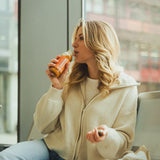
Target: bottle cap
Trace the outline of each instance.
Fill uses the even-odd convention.
[[[69,50],[65,52],[64,51],[63,55],[68,57],[71,62],[72,60],[72,52],[73,51]]]

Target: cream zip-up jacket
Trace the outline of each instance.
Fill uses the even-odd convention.
[[[85,105],[84,101],[85,89],[85,82],[83,82],[79,85],[71,89],[67,95],[65,94],[65,90],[58,90],[51,87],[46,94],[42,96],[42,97],[38,103],[34,115],[34,121],[41,133],[46,134],[44,139],[49,149],[52,149],[57,152],[60,156],[66,160],[115,160],[121,157],[125,151],[129,148],[134,137],[134,133],[136,120],[137,100],[137,87],[138,83],[134,79],[127,75],[122,72],[119,77],[119,82],[112,86],[111,85],[112,92],[106,97],[101,93],[92,98],[88,105]],[[86,139],[87,132],[92,130],[96,127],[101,125],[104,124],[108,126],[109,130],[108,134],[105,139],[101,142],[96,143],[92,143]]]

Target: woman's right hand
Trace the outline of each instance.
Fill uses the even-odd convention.
[[[61,57],[59,56],[57,56],[56,59],[52,59],[50,63],[48,65],[48,70],[46,70],[46,73],[50,80],[52,84],[52,88],[53,87],[57,89],[62,89],[67,75],[69,68],[69,64],[66,64],[65,69],[62,74],[58,77],[55,76],[54,73],[53,74],[50,70],[49,71],[50,67],[54,67],[54,65],[59,61],[57,60]]]
[[[105,125],[101,125],[97,127],[96,126],[93,130],[89,131],[86,135],[86,137],[91,143],[95,143],[103,141],[108,134],[108,127]],[[98,132],[101,131],[100,133]]]

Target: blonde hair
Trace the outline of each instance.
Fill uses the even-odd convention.
[[[72,41],[74,41],[76,35],[79,28],[82,27],[83,34],[84,38],[84,42],[87,48],[88,48],[94,52],[97,65],[99,72],[99,84],[98,88],[100,91],[104,91],[108,94],[111,86],[119,76],[118,65],[118,56],[120,52],[120,47],[118,38],[115,31],[111,25],[105,22],[101,21],[85,21],[81,20],[79,24],[80,25],[77,25],[73,33]],[[88,72],[87,65],[74,62],[74,63],[72,67],[71,73],[69,77],[69,83],[68,81],[69,89],[77,84],[78,84],[84,80],[85,80],[88,75]]]

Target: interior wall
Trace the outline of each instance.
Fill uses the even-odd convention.
[[[33,113],[35,109],[37,103],[40,97],[46,92],[49,87],[50,83],[45,73],[46,68],[47,70],[47,65],[52,58],[59,54],[67,49],[67,42],[66,44],[67,36],[67,1],[57,0],[46,0],[48,1],[40,0],[29,0],[25,1],[21,0],[20,30],[21,34],[20,41],[20,78],[19,76],[20,84],[20,93],[19,99],[20,97],[19,112],[19,141],[27,140],[26,139],[33,120]]]
[[[19,113],[19,122],[18,129],[19,127],[18,136],[19,141],[23,141],[26,140],[33,120],[33,114],[35,110],[36,105],[41,96],[47,91],[50,85],[50,82],[45,73],[46,68],[47,70],[47,65],[53,57],[54,58],[57,54],[60,54],[68,49],[68,47],[71,48],[71,36],[76,23],[77,23],[81,16],[81,0],[66,0],[68,1],[60,0],[46,0],[48,1],[40,0],[27,0],[25,1],[21,0],[20,4],[20,17],[19,21],[20,25],[19,30],[20,34],[19,64]]]

